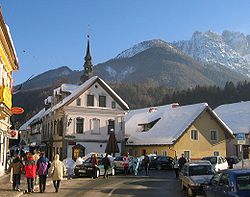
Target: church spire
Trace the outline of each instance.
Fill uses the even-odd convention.
[[[92,77],[93,73],[93,68],[92,68],[93,66],[91,60],[92,59],[90,53],[90,34],[89,32],[87,37],[88,37],[87,47],[86,54],[85,59],[84,57],[85,62],[83,66],[84,68],[84,72],[80,79],[83,84],[86,80],[87,80]]]

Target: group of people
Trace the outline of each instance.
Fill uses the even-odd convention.
[[[39,152],[41,153],[34,153],[36,154],[28,153],[27,153],[23,161],[18,154],[17,154],[11,163],[10,166],[8,170],[10,172],[12,169],[13,190],[20,191],[20,185],[21,175],[23,171],[25,172],[25,176],[27,180],[27,184],[28,186],[27,190],[24,191],[24,193],[33,193],[34,191],[34,180],[35,182],[38,176],[39,178],[39,188],[41,193],[45,192],[46,186],[46,182],[48,174],[51,176],[55,189],[56,192],[58,192],[60,185],[61,180],[62,180],[66,170],[64,163],[59,160],[59,156],[57,153],[54,158],[54,161],[51,163],[47,157],[46,157],[44,152]]]
[[[111,165],[110,158],[109,160],[108,154],[105,154],[105,157],[102,158],[102,163],[104,167],[104,174],[103,178],[106,179],[104,178],[108,178],[108,170],[110,169]],[[92,178],[95,179],[97,178],[97,173],[98,161],[97,156],[94,152],[91,156],[91,164],[93,171]]]
[[[143,158],[141,162],[141,160],[138,156],[137,158],[136,156],[131,158],[127,155],[129,155],[128,153],[123,156],[124,168],[124,174],[127,175],[129,170],[129,164],[131,161],[132,167],[132,169],[135,176],[137,176],[139,172],[139,168],[141,163],[141,166],[145,171],[146,176],[148,176],[149,172],[149,166],[150,160],[148,155],[146,154],[143,155]]]
[[[176,155],[174,158],[173,165],[175,171],[176,177],[177,178],[179,178],[179,172],[187,161],[185,157],[184,158],[184,154],[183,153],[179,159],[178,160]]]

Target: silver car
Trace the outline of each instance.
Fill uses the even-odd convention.
[[[197,194],[204,194],[204,186],[208,184],[209,184],[210,179],[212,178],[215,173],[213,167],[209,161],[195,161],[197,162],[186,163],[183,167],[180,173],[181,186],[183,190],[187,190],[188,197],[189,196],[194,196]]]

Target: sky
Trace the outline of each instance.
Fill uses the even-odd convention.
[[[136,44],[146,40],[155,39],[161,39],[169,42],[190,39],[194,31],[200,31],[202,32],[210,30],[221,34],[225,30],[229,30],[241,32],[245,34],[250,34],[250,1],[245,0],[156,0],[90,0],[0,0],[3,16],[10,29],[19,61],[20,69],[14,73],[15,86],[27,80],[31,75],[37,75],[49,70],[63,66],[67,66],[73,70],[82,70],[83,66],[86,49],[88,32],[90,30],[92,63],[95,65],[107,61],[120,53]]]

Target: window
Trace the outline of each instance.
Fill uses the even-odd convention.
[[[79,97],[76,101],[76,105],[79,106],[81,106],[81,99]]]
[[[64,120],[60,119],[57,124],[57,132],[59,136],[62,136],[63,134],[63,121]]]
[[[100,120],[96,118],[92,118],[94,119],[90,120],[91,122],[90,126],[91,124],[91,133],[96,134],[100,134]]]
[[[163,156],[167,156],[167,151],[164,151],[162,152]]]
[[[94,106],[94,95],[87,95],[87,106]]]
[[[106,107],[106,96],[99,96],[99,107]]]
[[[191,139],[194,140],[198,140],[198,131],[196,130],[191,130]]]
[[[113,131],[114,133],[115,129],[115,121],[113,120],[108,120],[108,134],[111,134],[109,133]]]
[[[115,109],[116,107],[116,102],[114,101],[112,101],[111,106],[112,104],[112,109]]]
[[[157,155],[157,150],[153,150],[153,154]]]
[[[83,133],[83,131],[84,119],[82,118],[76,118],[76,133],[80,133],[79,134]]]
[[[217,131],[213,130],[211,132],[211,140],[217,140]]]
[[[214,154],[214,156],[219,156],[219,152],[217,151],[215,151]]]
[[[185,157],[187,161],[189,161],[191,153],[190,155],[190,151],[184,151],[184,157]]]

